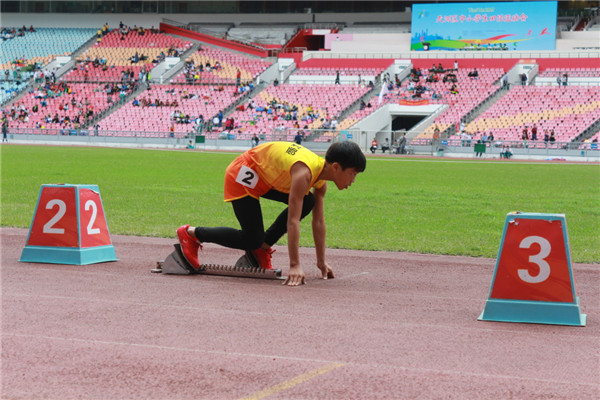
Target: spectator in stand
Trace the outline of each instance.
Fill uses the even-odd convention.
[[[503,77],[502,82],[502,86],[503,88],[508,90],[510,86],[509,84],[508,75],[509,74],[505,74]]]
[[[385,138],[385,142],[381,145],[382,153],[384,153],[388,150],[390,150],[390,143],[388,138]]]
[[[537,141],[537,127],[535,123],[534,124],[531,129],[531,140],[533,141]]]
[[[522,132],[522,136],[521,138],[523,142],[523,146],[524,148],[528,148],[528,141],[529,139],[528,128],[529,127],[525,126]]]
[[[562,86],[567,86],[568,82],[568,74],[565,72],[562,77]]]
[[[468,77],[470,77],[474,78],[478,77],[478,72],[476,68],[474,70],[468,73]]]
[[[7,116],[3,114],[1,123],[2,125],[2,142],[8,142],[7,136],[9,124]]]
[[[426,81],[427,83],[431,83],[438,82],[439,80],[439,78],[435,72],[432,72],[427,76]]]
[[[457,83],[458,81],[456,74],[452,72],[448,72],[444,77],[442,81],[445,82],[443,83],[450,82]]]
[[[554,129],[552,129],[550,135],[549,141],[552,143],[554,143],[556,141]]]
[[[227,119],[226,118],[225,125],[225,129],[228,130],[232,130],[234,127],[234,119],[235,118],[231,117]]]
[[[294,142],[300,146],[303,140],[303,136],[301,132],[302,131],[298,131],[296,135],[295,134]]]
[[[374,154],[377,149],[378,145],[377,139],[375,137],[372,141],[370,149],[370,150]]]
[[[337,71],[336,72],[335,84],[339,85],[340,83],[340,74],[339,70]]]

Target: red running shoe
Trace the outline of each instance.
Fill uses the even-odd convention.
[[[177,229],[177,234],[181,248],[183,254],[186,260],[197,270],[200,268],[198,257],[198,252],[202,247],[201,242],[194,238],[190,236],[187,232],[189,225],[183,225]]]
[[[252,249],[252,253],[257,260],[261,268],[266,269],[273,269],[273,267],[271,263],[272,255],[275,251],[274,249],[270,248],[267,250],[260,248],[259,249],[253,250]]]

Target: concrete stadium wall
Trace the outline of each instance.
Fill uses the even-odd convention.
[[[340,52],[390,52],[405,52],[410,51],[410,47],[411,33],[374,33],[370,34],[366,33],[355,33],[351,40],[345,40],[341,36],[339,41],[331,41],[331,50],[333,53]]]
[[[192,23],[231,23],[238,25],[243,23],[276,24],[288,23],[293,24],[313,23],[313,14],[237,14],[231,13],[223,14],[107,14],[34,13],[2,13],[2,26],[28,26],[33,25],[39,27],[100,27],[107,21],[111,27],[117,26],[121,20],[128,25],[134,25],[147,27],[156,26],[165,19],[179,22],[183,24]],[[314,14],[314,23],[327,23],[336,22],[350,25],[356,22],[410,22],[411,18],[410,12],[402,13],[324,13]]]

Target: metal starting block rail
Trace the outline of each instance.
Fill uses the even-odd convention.
[[[180,244],[174,244],[175,250],[163,261],[158,261],[155,268],[150,271],[154,273],[159,273],[185,275],[195,274],[258,278],[263,279],[275,279],[279,280],[284,279],[281,269],[264,269],[258,266],[256,261],[251,255],[247,254],[241,256],[233,266],[229,265],[211,264],[201,264],[197,270],[189,264],[183,255]]]

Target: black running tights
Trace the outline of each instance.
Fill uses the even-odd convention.
[[[271,246],[275,244],[287,231],[288,207],[283,210],[265,233],[262,212],[259,199],[247,196],[231,202],[236,216],[240,224],[241,230],[225,227],[195,227],[195,236],[202,242],[215,243],[226,247],[244,250],[253,250],[261,247],[263,242]],[[271,190],[261,198],[263,198],[289,204],[289,194]],[[302,219],[312,211],[315,203],[314,195],[310,193],[304,197],[301,218]]]

